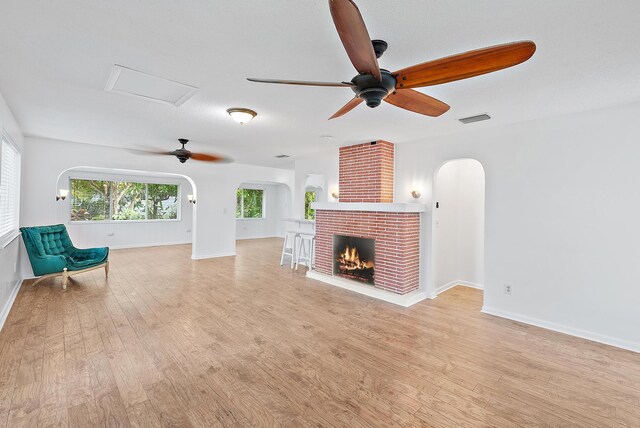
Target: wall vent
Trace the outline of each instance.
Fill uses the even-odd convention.
[[[284,154],[279,154],[281,155],[276,155],[275,157],[280,159],[284,158],[288,158],[291,156]]]
[[[466,124],[473,123],[481,121],[483,121],[491,119],[491,117],[487,114],[478,114],[480,115],[471,116],[463,118],[458,119],[461,123]]]

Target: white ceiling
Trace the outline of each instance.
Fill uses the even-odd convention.
[[[273,166],[291,166],[291,160],[273,158],[282,152],[299,158],[336,146],[373,139],[383,139],[400,143],[439,134],[457,132],[640,100],[640,2],[633,0],[530,0],[437,1],[433,0],[356,0],[372,37],[386,40],[390,47],[380,61],[382,67],[393,70],[435,58],[495,44],[526,39],[534,40],[539,48],[533,58],[520,66],[477,78],[421,89],[451,105],[451,111],[437,119],[422,116],[385,104],[374,110],[362,105],[344,117],[330,121],[326,119],[353,96],[349,88],[315,88],[249,83],[245,77],[280,78],[335,81],[350,80],[355,74],[332,24],[326,0],[190,0],[91,1],[77,0],[5,0],[0,4],[0,88],[25,134],[101,145],[174,148],[178,137],[192,138],[191,149],[219,152],[242,162]],[[201,88],[198,94],[179,108],[103,91],[114,63]],[[246,126],[235,124],[224,111],[231,106],[256,109],[258,117]],[[494,116],[491,121],[469,125],[458,124],[456,118],[486,112]]]

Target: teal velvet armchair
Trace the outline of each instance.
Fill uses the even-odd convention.
[[[27,252],[34,274],[39,277],[33,285],[49,277],[62,276],[63,289],[66,289],[68,278],[72,275],[103,267],[107,276],[109,268],[108,255],[109,251],[108,247],[81,249],[74,247],[67,232],[65,225],[59,225],[27,227],[20,228]]]

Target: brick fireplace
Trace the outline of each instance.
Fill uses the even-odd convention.
[[[315,270],[309,273],[310,277],[400,304],[409,300],[399,298],[406,295],[417,293],[420,285],[420,231],[421,213],[425,211],[425,205],[393,203],[394,175],[394,145],[386,141],[375,141],[341,148],[339,155],[339,203],[315,203],[316,215],[316,257]],[[367,251],[366,255],[361,255],[362,272],[336,270],[337,264],[345,264],[343,249],[335,246],[336,238],[350,238],[350,252],[357,246],[360,238],[370,241],[375,249],[375,258],[371,254],[371,250],[357,249],[358,253]]]

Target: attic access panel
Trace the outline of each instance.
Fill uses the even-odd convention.
[[[198,88],[150,74],[115,64],[113,68],[110,76],[105,87],[105,91],[110,91],[151,101],[159,102],[172,105],[179,107],[197,93]]]

